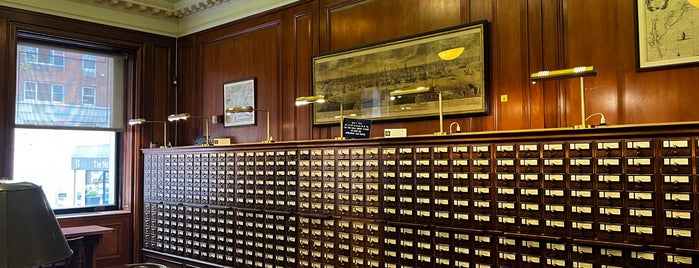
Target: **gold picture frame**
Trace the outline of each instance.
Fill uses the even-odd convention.
[[[487,20],[476,22],[408,37],[317,56],[312,59],[312,73],[313,95],[323,95],[330,101],[313,106],[313,125],[337,124],[340,106],[344,109],[344,115],[359,119],[388,120],[434,117],[439,115],[438,92],[443,96],[444,116],[455,115],[477,116],[488,114],[489,93],[488,70]],[[393,101],[388,94],[392,90],[413,88],[427,86],[434,88],[434,92],[407,96]]]
[[[690,1],[650,0],[635,0],[636,22],[637,70],[646,70],[685,66],[699,63],[699,7],[691,5]]]

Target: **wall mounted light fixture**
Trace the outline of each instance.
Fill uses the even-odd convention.
[[[168,147],[167,134],[167,121],[149,121],[143,118],[136,118],[128,120],[128,124],[132,126],[139,125],[146,123],[163,123],[163,143],[165,143],[159,147],[162,148],[166,148]]]
[[[345,140],[344,133],[343,135],[344,129],[344,119],[343,104],[342,102],[330,101],[323,95],[316,95],[312,96],[297,97],[295,101],[295,105],[298,106],[310,104],[315,103],[338,103],[340,108],[339,114],[340,126],[340,136],[335,138],[337,140]]]
[[[557,80],[573,78],[578,78],[578,76],[580,80],[581,116],[581,125],[574,126],[577,128],[587,128],[586,120],[585,107],[585,96],[584,77],[589,76],[595,76],[597,72],[594,66],[581,66],[579,67],[548,71],[542,71],[530,74],[530,78],[533,84],[539,81],[553,80]]]
[[[168,121],[172,122],[174,121],[187,120],[190,118],[200,118],[204,119],[205,123],[205,141],[203,145],[202,146],[206,147],[210,146],[209,141],[209,117],[201,116],[192,116],[188,113],[180,113],[178,114],[173,114],[168,116]]]
[[[407,95],[417,94],[424,93],[434,93],[438,94],[439,118],[439,132],[434,133],[435,136],[442,136],[447,134],[443,129],[443,108],[442,97],[441,92],[434,91],[434,87],[416,87],[418,88],[404,89],[394,90],[389,92],[390,99],[393,100],[402,96]]]
[[[269,110],[256,109],[251,106],[240,106],[242,107],[237,107],[227,108],[226,110],[226,114],[241,113],[250,113],[254,111],[262,111],[267,113],[266,120],[266,140],[262,142],[265,143],[271,143],[273,142],[272,138],[270,134],[270,114]]]

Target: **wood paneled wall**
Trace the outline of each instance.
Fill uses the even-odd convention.
[[[530,84],[529,74],[544,69],[558,69],[592,64],[598,68],[598,76],[586,78],[586,115],[603,112],[609,124],[633,124],[699,120],[699,111],[693,108],[699,99],[699,66],[638,72],[636,66],[634,1],[592,0],[588,1],[558,0],[312,0],[299,3],[192,35],[180,39],[180,88],[177,111],[208,115],[223,113],[222,84],[228,81],[256,76],[258,83],[257,107],[271,110],[272,134],[276,140],[320,139],[338,136],[339,126],[312,127],[309,107],[294,107],[294,97],[310,94],[310,61],[313,56],[480,20],[489,20],[490,68],[490,112],[488,116],[448,118],[445,123],[460,122],[463,131],[481,131],[570,127],[580,124],[580,102],[579,83],[577,79]],[[232,137],[233,142],[252,142],[264,140],[264,114],[259,114],[256,126],[225,128],[220,125],[211,126],[211,137]],[[407,128],[410,135],[433,133],[436,129],[437,119],[373,123],[372,136],[381,136],[384,128]],[[203,135],[203,121],[179,127],[178,144],[191,145],[195,135]],[[501,95],[508,95],[508,102],[500,102]],[[598,118],[592,118],[588,123],[598,124]]]

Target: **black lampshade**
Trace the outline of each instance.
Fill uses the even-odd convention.
[[[71,255],[72,251],[69,247],[52,210],[41,188],[34,184],[26,182],[14,182],[7,180],[0,180],[0,268],[33,267],[63,259]]]

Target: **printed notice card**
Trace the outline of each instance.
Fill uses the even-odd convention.
[[[362,138],[370,138],[371,120],[356,119],[350,118],[344,118],[343,135],[347,138],[351,138],[355,139]]]

